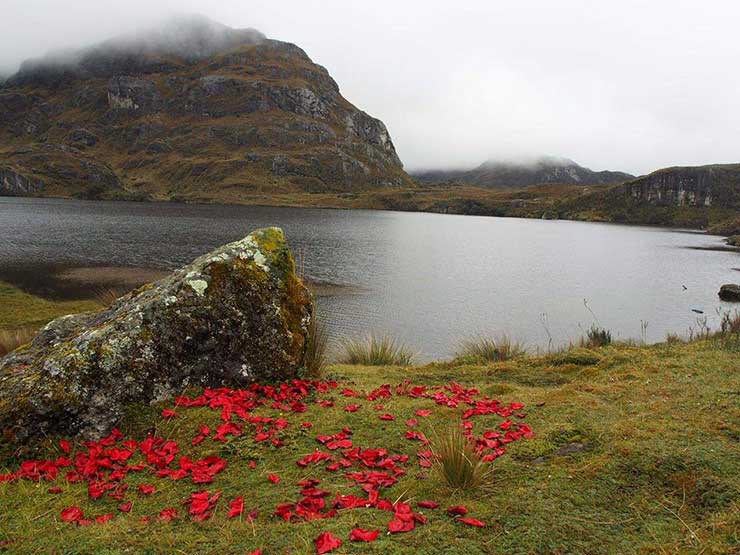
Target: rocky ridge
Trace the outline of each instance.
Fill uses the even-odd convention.
[[[0,194],[118,198],[130,197],[184,200],[238,200],[241,196],[270,192],[304,192],[365,190],[380,187],[399,187],[410,184],[385,125],[347,102],[326,69],[316,64],[296,45],[269,39],[257,31],[233,29],[200,17],[175,21],[154,30],[120,38],[72,53],[59,53],[26,63],[0,87]],[[67,169],[60,175],[56,168],[60,165]],[[91,172],[100,178],[89,180]]]
[[[473,169],[465,170],[439,170],[412,172],[413,177],[423,183],[458,183],[487,188],[521,188],[535,185],[552,184],[595,185],[619,183],[634,177],[624,172],[606,171],[597,172],[581,166],[572,160],[554,157],[539,157],[531,160],[513,161],[504,161],[490,160]]]

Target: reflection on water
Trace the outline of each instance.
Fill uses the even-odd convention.
[[[589,223],[406,213],[202,205],[98,202],[0,198],[0,278],[18,283],[40,281],[53,268],[120,266],[170,270],[221,244],[241,238],[256,227],[275,225],[284,228],[299,265],[311,281],[348,287],[320,298],[320,307],[334,337],[376,330],[398,335],[429,359],[450,356],[458,340],[472,335],[506,333],[532,347],[547,347],[550,335],[555,346],[578,338],[595,321],[617,337],[661,341],[669,331],[682,333],[697,325],[694,309],[703,311],[712,327],[718,321],[716,310],[733,308],[717,299],[720,284],[738,280],[739,254],[695,248],[722,245],[718,237],[660,229]]]

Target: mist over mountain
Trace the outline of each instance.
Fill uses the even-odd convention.
[[[164,69],[168,57],[192,63],[239,46],[260,44],[266,40],[266,36],[254,29],[235,29],[197,14],[181,14],[152,27],[119,36],[95,45],[79,49],[64,49],[48,53],[43,57],[25,61],[10,81],[10,85],[22,85],[35,82],[54,83],[65,78],[86,78],[100,76],[107,76],[120,70],[148,72]]]
[[[0,193],[30,195],[239,201],[248,194],[360,190],[383,186],[401,186],[412,182],[403,169],[385,125],[349,103],[325,68],[313,62],[297,45],[269,39],[255,29],[234,29],[200,16],[179,16],[160,26],[73,51],[54,52],[27,62],[0,89]]]
[[[521,157],[505,160],[489,160],[472,169],[433,170],[412,172],[412,176],[422,183],[458,183],[490,188],[518,188],[542,184],[603,185],[623,182],[635,177],[627,173],[616,171],[595,171],[584,167],[569,159],[551,156],[541,156],[537,157]]]

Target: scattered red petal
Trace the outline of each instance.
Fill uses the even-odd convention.
[[[447,509],[447,513],[450,515],[464,515],[468,513],[468,509],[461,505],[457,505],[459,506],[452,506]]]
[[[268,476],[267,477],[269,481],[275,484],[278,484],[281,480],[279,476],[275,474],[268,474]]]
[[[83,513],[81,508],[77,506],[71,506],[66,508],[61,511],[61,520],[65,522],[77,522],[83,518]]]
[[[139,484],[138,490],[141,494],[146,495],[150,495],[154,493],[155,491],[155,487],[150,485],[145,484],[141,484],[140,486]]]
[[[439,503],[431,501],[419,501],[418,503],[417,501],[417,506],[422,507],[420,508],[434,509],[438,508],[440,505]]]
[[[376,540],[379,535],[379,530],[366,530],[359,528],[354,528],[350,534],[350,540],[358,542],[372,542]]]
[[[459,517],[457,520],[471,526],[478,527],[485,527],[485,523],[479,520],[472,518],[463,517]]]
[[[108,522],[113,518],[113,514],[111,513],[106,513],[95,518],[95,521],[100,524],[104,524]]]
[[[315,543],[316,549],[318,554],[328,553],[337,549],[342,545],[342,541],[338,538],[329,532],[323,532],[315,539]]]

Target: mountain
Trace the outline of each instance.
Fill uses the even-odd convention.
[[[326,69],[312,62],[305,52],[293,44],[272,40],[253,29],[234,29],[200,16],[179,16],[157,27],[79,50],[57,52],[23,63],[19,71],[0,86],[0,194],[98,198],[124,198],[238,201],[244,197],[296,192],[342,192],[411,185],[384,124],[347,102]]]
[[[412,176],[422,183],[438,183],[453,182],[489,188],[520,188],[534,185],[551,184],[595,185],[619,183],[635,177],[624,172],[606,171],[596,172],[581,166],[569,159],[554,157],[539,157],[531,160],[507,161],[490,160],[473,169],[467,170],[437,170],[412,172]]]
[[[740,164],[716,164],[702,166],[665,168],[621,184],[600,190],[593,190],[567,202],[561,208],[561,213],[569,217],[636,223],[696,226],[702,227],[737,215],[740,210]]]

